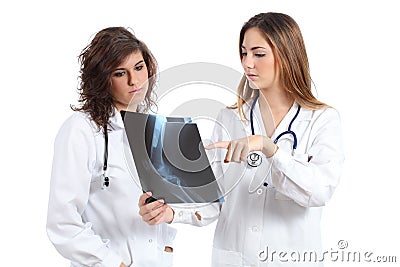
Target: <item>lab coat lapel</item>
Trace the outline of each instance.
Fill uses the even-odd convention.
[[[114,110],[114,115],[109,118],[109,122],[112,129],[124,129],[124,126],[121,114],[115,107]]]
[[[313,111],[302,107],[298,116],[294,122],[293,122],[291,130],[295,132],[297,136],[297,138],[301,138],[303,130],[300,130],[307,126],[303,123],[309,123],[312,117]],[[294,103],[282,120],[271,136],[271,140],[275,140],[281,133],[287,131],[290,123],[297,111],[299,105],[295,101]],[[260,134],[266,136],[266,132],[261,115],[260,109],[258,103],[254,107],[254,122],[255,134]],[[288,150],[293,142],[293,137],[290,135],[283,135],[279,140],[279,146],[287,146]],[[284,140],[288,141],[290,142],[281,142]],[[251,134],[251,128],[250,130],[250,136]]]

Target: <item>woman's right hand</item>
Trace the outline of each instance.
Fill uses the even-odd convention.
[[[126,266],[123,262],[122,264],[121,262],[120,267],[126,267]]]
[[[208,150],[210,149],[221,148],[228,149],[224,161],[225,163],[230,162],[237,162],[246,161],[248,154],[253,151],[262,151],[267,158],[268,158],[274,155],[278,148],[273,142],[270,138],[260,135],[253,135],[243,138],[230,141],[223,141],[208,145],[204,148]]]
[[[174,212],[169,206],[165,204],[163,200],[157,200],[147,204],[146,199],[152,196],[152,192],[148,192],[141,195],[139,199],[139,214],[144,222],[146,222],[150,225],[156,225],[162,223],[162,222],[171,223],[174,217]]]

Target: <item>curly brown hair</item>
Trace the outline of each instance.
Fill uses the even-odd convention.
[[[127,29],[123,27],[110,27],[102,30],[97,33],[89,45],[84,48],[79,56],[80,68],[80,84],[78,89],[80,97],[78,101],[81,105],[78,107],[71,105],[72,110],[77,111],[82,111],[88,113],[99,129],[103,128],[107,124],[110,117],[114,115],[114,100],[110,92],[111,84],[111,78],[113,70],[121,64],[131,53],[139,51],[141,52],[145,63],[147,67],[149,80],[148,84],[148,88],[143,105],[138,106],[138,111],[146,112],[155,106],[155,93],[153,92],[156,82],[156,76],[158,67],[157,62],[151,52],[143,42],[138,39]]]

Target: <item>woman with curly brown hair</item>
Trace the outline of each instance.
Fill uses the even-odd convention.
[[[176,230],[161,222],[155,228],[143,222],[138,213],[139,209],[137,204],[142,191],[132,177],[136,175],[135,170],[132,174],[133,159],[125,155],[124,125],[119,111],[124,110],[146,112],[154,105],[153,94],[157,63],[150,50],[127,29],[120,27],[111,27],[99,31],[88,46],[83,50],[79,57],[81,65],[80,106],[71,108],[76,112],[62,125],[55,141],[47,224],[47,231],[49,238],[61,255],[70,260],[72,266],[172,266],[172,244]],[[173,211],[168,207],[160,203],[162,221],[172,221]]]

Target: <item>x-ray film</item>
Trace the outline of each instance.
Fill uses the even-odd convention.
[[[121,111],[129,144],[137,170],[142,188],[144,192],[151,191],[154,197],[158,199],[164,199],[166,203],[207,203],[223,201],[222,194],[214,175],[204,149],[198,129],[196,124],[191,122],[191,118],[179,117],[166,117],[161,115],[145,114],[125,111]]]

